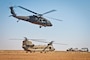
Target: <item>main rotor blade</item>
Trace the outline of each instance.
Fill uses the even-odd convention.
[[[57,10],[51,10],[49,11],[42,14],[43,15],[49,13],[56,11]]]
[[[22,39],[8,39],[11,40],[24,40]]]
[[[48,42],[45,42],[45,39],[26,39],[29,40],[39,42],[46,43]],[[23,39],[8,39],[11,40],[25,40]]]
[[[34,39],[30,39],[33,41],[45,43],[49,43],[47,42],[46,42],[42,40],[38,39],[39,40]]]
[[[38,41],[44,40],[45,42],[45,39],[29,39],[26,37],[24,37],[24,39],[20,39],[14,38],[8,40],[25,40],[25,39],[29,40],[40,40]]]
[[[49,42],[48,42],[44,40],[45,41],[41,40],[37,40],[33,39],[31,40],[34,41],[45,43],[51,43]],[[55,43],[53,40],[53,44],[63,45],[67,45],[68,44],[59,43]],[[52,42],[52,41],[51,40],[51,42]]]
[[[18,7],[28,11],[35,14],[39,14],[37,13],[32,11],[21,6],[18,6]]]
[[[60,21],[64,21],[62,20],[50,17],[45,16],[45,17],[55,20]]]
[[[49,42],[48,42],[44,40],[45,41],[41,40],[32,39],[32,41],[40,42],[45,43],[51,43]],[[53,40],[53,44],[63,45],[67,45],[68,44],[59,43],[55,43]],[[52,42],[52,41],[51,40],[51,42]]]
[[[51,43],[49,42],[48,42],[44,39],[26,39],[29,40],[38,42],[47,43]],[[53,41],[53,44],[63,45],[67,45],[68,44],[56,43]],[[25,40],[23,39],[8,39],[11,40]],[[51,40],[51,42],[52,42],[52,41]]]
[[[52,43],[55,44],[62,45],[66,45],[68,44],[56,43]]]

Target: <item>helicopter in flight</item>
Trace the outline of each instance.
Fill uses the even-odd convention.
[[[18,20],[21,20],[33,23],[34,24],[41,25],[39,26],[41,29],[42,26],[46,27],[50,27],[53,26],[51,22],[47,19],[42,16],[48,13],[50,13],[55,11],[57,10],[51,10],[42,14],[40,14],[25,8],[21,6],[16,6],[18,7],[25,10],[34,14],[35,15],[29,16],[17,16],[16,13],[15,13],[13,8],[15,7],[11,6],[10,9],[12,15],[9,16],[12,16],[18,19],[17,23],[18,22],[20,21]],[[63,20],[56,19],[55,20],[61,21]],[[54,19],[54,18],[53,17],[53,19]]]

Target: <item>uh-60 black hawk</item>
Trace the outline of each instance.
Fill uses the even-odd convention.
[[[43,17],[42,16],[48,13],[56,11],[57,10],[51,10],[42,14],[38,14],[38,13],[32,11],[21,6],[16,6],[18,7],[28,11],[34,14],[35,15],[29,16],[17,16],[13,9],[15,7],[11,6],[10,8],[11,12],[12,15],[10,15],[18,19],[19,19],[17,22],[20,20],[21,20],[33,23],[34,24],[40,25],[40,29],[43,25],[45,27],[49,26],[50,28],[52,25],[52,23],[50,21]],[[55,20],[61,21],[63,20],[56,19]],[[54,18],[53,17],[53,19],[54,19]]]

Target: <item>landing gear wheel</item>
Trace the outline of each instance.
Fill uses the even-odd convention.
[[[28,51],[25,52],[28,53]]]
[[[39,26],[40,29],[42,26]]]
[[[42,53],[42,52],[43,51],[39,52]]]
[[[19,22],[19,20],[16,21]]]

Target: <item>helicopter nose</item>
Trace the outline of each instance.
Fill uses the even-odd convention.
[[[50,22],[50,26],[54,26],[51,24]]]

